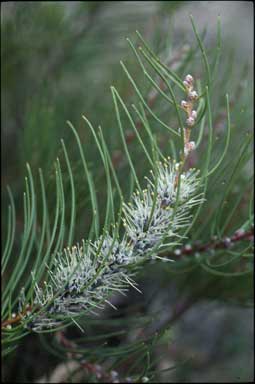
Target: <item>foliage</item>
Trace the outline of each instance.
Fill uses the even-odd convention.
[[[204,45],[205,33],[199,33],[191,16],[191,22],[195,39],[194,44],[180,57],[177,70],[173,71],[166,58],[167,47],[156,53],[137,31],[135,41],[127,39],[136,64],[132,59],[120,63],[125,81],[111,88],[113,107],[98,107],[110,112],[105,126],[96,129],[87,117],[83,116],[84,132],[69,121],[53,168],[49,167],[57,145],[48,146],[51,140],[55,143],[60,134],[53,127],[62,125],[64,119],[69,119],[63,107],[52,110],[51,103],[35,98],[25,109],[24,153],[34,165],[43,164],[44,170],[40,168],[37,176],[28,163],[23,197],[24,225],[22,231],[18,230],[13,193],[8,186],[9,201],[2,262],[3,291],[2,296],[2,329],[4,354],[11,354],[19,344],[33,329],[41,332],[40,339],[45,348],[60,361],[69,357],[78,362],[77,371],[82,365],[88,380],[113,380],[118,375],[126,374],[123,380],[141,382],[156,377],[158,362],[154,354],[156,345],[164,342],[164,337],[175,320],[172,316],[162,324],[159,313],[148,311],[154,296],[145,294],[145,302],[136,309],[131,300],[114,315],[106,309],[97,315],[82,311],[74,316],[66,314],[64,323],[54,324],[54,335],[52,326],[44,328],[31,326],[38,313],[38,303],[52,280],[49,271],[64,270],[70,261],[67,250],[66,261],[61,261],[66,247],[71,247],[85,238],[85,251],[78,255],[74,268],[79,267],[91,244],[96,244],[95,260],[102,256],[100,252],[108,233],[112,236],[101,265],[105,268],[116,239],[126,233],[121,223],[122,203],[129,200],[136,189],[141,190],[148,184],[141,181],[151,168],[158,173],[158,159],[169,156],[186,167],[174,176],[186,173],[192,166],[200,170],[201,178],[202,196],[192,211],[192,217],[187,226],[179,230],[180,240],[166,242],[164,232],[156,249],[157,257],[176,260],[172,263],[142,259],[142,269],[135,279],[142,280],[157,275],[158,284],[167,287],[170,278],[185,298],[181,311],[203,297],[247,305],[251,304],[253,203],[251,148],[252,134],[247,127],[251,124],[250,103],[250,91],[245,75],[247,68],[239,69],[238,75],[230,75],[231,68],[221,45],[221,27],[218,19],[216,47],[208,53]],[[192,140],[196,143],[196,149],[184,159],[185,141],[185,112],[181,104],[187,90],[182,82],[188,73],[192,73],[198,93],[196,121],[191,131]],[[72,45],[72,39],[65,41],[66,25],[62,23],[61,9],[53,7],[49,13],[47,28],[49,36],[54,40],[54,34],[67,45]],[[77,112],[83,108],[78,96],[65,92],[58,97],[73,104]],[[46,35],[38,50],[38,60],[53,47]],[[58,62],[67,59],[62,51],[46,73],[57,72],[61,79]],[[85,3],[93,18],[101,9],[101,3]],[[173,218],[181,201],[182,183],[179,177]],[[35,15],[33,7],[28,7],[27,12],[18,9],[17,20]],[[79,53],[79,39],[75,36],[76,46],[68,53],[76,57]],[[131,231],[132,214],[126,207],[126,218]],[[7,90],[10,82],[19,83],[13,76],[7,76],[5,85]],[[151,191],[156,190],[161,177],[154,177]],[[47,96],[55,91],[50,82],[45,86]],[[155,210],[156,199],[149,193],[150,204]],[[38,121],[40,134],[33,136],[34,127]],[[24,82],[29,81],[30,70],[37,69],[28,67]],[[31,46],[31,52],[25,55],[28,62],[36,47]],[[117,347],[109,345],[112,338],[119,340]],[[126,93],[132,93],[132,105],[127,102]],[[39,77],[35,88],[42,86],[43,76]],[[119,296],[109,297],[112,307]],[[128,266],[129,274],[136,270],[136,265]],[[66,333],[70,340],[66,339],[62,329],[69,326]],[[15,92],[18,98],[22,97],[19,87]],[[75,62],[71,61],[70,71],[75,70]],[[70,36],[80,34],[79,30],[70,32]],[[119,131],[119,139],[114,131],[117,124]],[[122,151],[113,156],[120,144]],[[43,6],[40,12],[49,12],[48,8]],[[138,196],[134,202],[142,208]],[[220,61],[226,70],[219,71]],[[8,50],[17,49],[9,43]],[[69,283],[75,269],[68,276]],[[136,285],[127,277],[129,285]],[[10,22],[5,28],[14,28]],[[84,269],[92,267],[86,263]],[[55,24],[59,17],[57,29]]]

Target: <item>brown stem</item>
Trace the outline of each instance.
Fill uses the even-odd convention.
[[[239,230],[234,233],[235,234],[230,237],[226,237],[222,239],[217,241],[215,240],[211,240],[211,241],[204,244],[197,245],[191,246],[185,246],[182,248],[178,250],[178,253],[174,252],[168,253],[163,256],[165,257],[174,257],[178,256],[178,258],[182,256],[187,255],[193,254],[197,252],[202,253],[200,252],[205,252],[209,250],[216,249],[224,249],[229,248],[230,245],[234,243],[244,240],[252,240],[254,236],[254,228],[249,229],[251,230],[245,231]]]
[[[30,306],[26,308],[27,309],[14,317],[6,320],[1,323],[1,328],[5,328],[9,325],[11,325],[19,322],[27,313],[32,311],[32,307]]]

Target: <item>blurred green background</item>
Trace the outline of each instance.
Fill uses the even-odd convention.
[[[235,130],[228,160],[234,159],[237,145],[243,137],[252,131],[253,101],[253,41],[252,37],[253,17],[253,6],[252,2],[182,1],[113,2],[109,1],[76,2],[14,2],[2,3],[1,10],[1,87],[2,96],[1,101],[2,145],[1,150],[2,172],[2,208],[7,202],[6,186],[11,185],[17,207],[17,243],[23,224],[22,197],[27,161],[35,174],[39,167],[43,169],[49,192],[54,194],[53,163],[56,157],[63,157],[59,139],[64,139],[73,163],[73,169],[76,182],[79,219],[75,233],[75,241],[85,237],[90,221],[85,211],[88,205],[87,186],[79,182],[81,167],[76,147],[65,120],[71,120],[86,147],[86,154],[96,176],[97,189],[100,194],[100,204],[104,207],[105,190],[101,164],[95,150],[91,134],[80,115],[85,114],[95,126],[101,125],[122,185],[128,196],[130,182],[126,164],[122,157],[122,149],[109,88],[113,83],[128,103],[132,103],[133,91],[119,65],[119,60],[124,60],[143,86],[143,80],[125,38],[133,38],[137,29],[158,53],[163,52],[164,58],[173,58],[185,46],[194,44],[194,37],[188,15],[192,13],[199,29],[207,28],[205,44],[209,51],[215,46],[217,14],[221,14],[223,41],[222,60],[218,70],[219,80],[216,84],[215,109],[215,140],[221,143],[225,105],[223,100],[226,92],[230,94],[232,118]],[[172,372],[159,376],[160,380],[170,382],[226,382],[253,381],[253,310],[205,299],[192,308],[175,324],[170,342],[158,347],[158,354],[165,353],[159,369],[187,359],[191,362]],[[36,337],[24,339],[15,357],[11,357],[5,367],[5,381],[35,380],[54,367],[47,354],[37,347]],[[154,310],[176,303],[179,297],[175,290],[175,285],[168,286],[169,274],[153,267],[153,272],[149,268],[141,279],[149,291],[147,279],[154,278],[153,287],[159,290],[157,305]],[[131,142],[130,149],[136,161],[138,174],[143,177],[146,171],[135,142]],[[186,287],[192,286],[192,276],[185,282],[175,277],[177,284]],[[244,170],[243,180],[250,179],[251,161]],[[193,64],[188,68],[199,76],[201,64]],[[42,369],[35,363],[39,355],[46,366]],[[232,200],[240,194],[237,184]],[[246,208],[245,202],[239,216],[245,216]],[[198,54],[194,63],[200,63],[202,58]],[[1,223],[5,222],[6,214],[3,210]],[[49,203],[49,209],[54,206],[54,198]],[[201,236],[206,240],[206,229]],[[229,230],[236,227],[234,221]],[[249,195],[251,188],[244,192]],[[4,223],[1,230],[5,234]],[[222,186],[217,191],[221,194]],[[220,184],[227,175],[223,176]]]

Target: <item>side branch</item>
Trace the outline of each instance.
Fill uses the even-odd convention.
[[[22,312],[16,315],[14,312],[12,315],[12,317],[6,320],[1,323],[1,328],[5,328],[9,325],[15,324],[20,322],[24,316],[29,315],[32,310],[32,307],[28,305],[25,311]]]
[[[178,256],[178,258],[183,256],[197,253],[206,252],[210,250],[221,249],[225,249],[229,248],[236,243],[242,241],[242,240],[253,241],[254,237],[254,227],[249,230],[244,232],[241,228],[235,232],[233,236],[229,237],[225,237],[222,239],[218,240],[215,238],[205,244],[201,244],[190,246],[192,245],[186,245],[183,247],[172,252],[168,252],[164,254],[164,257],[174,258],[174,257]]]

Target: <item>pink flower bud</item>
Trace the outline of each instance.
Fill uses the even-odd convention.
[[[242,229],[238,229],[235,233],[236,236],[241,236],[246,232],[241,228]]]
[[[186,120],[186,124],[189,126],[193,126],[195,122],[195,119],[191,116]]]

